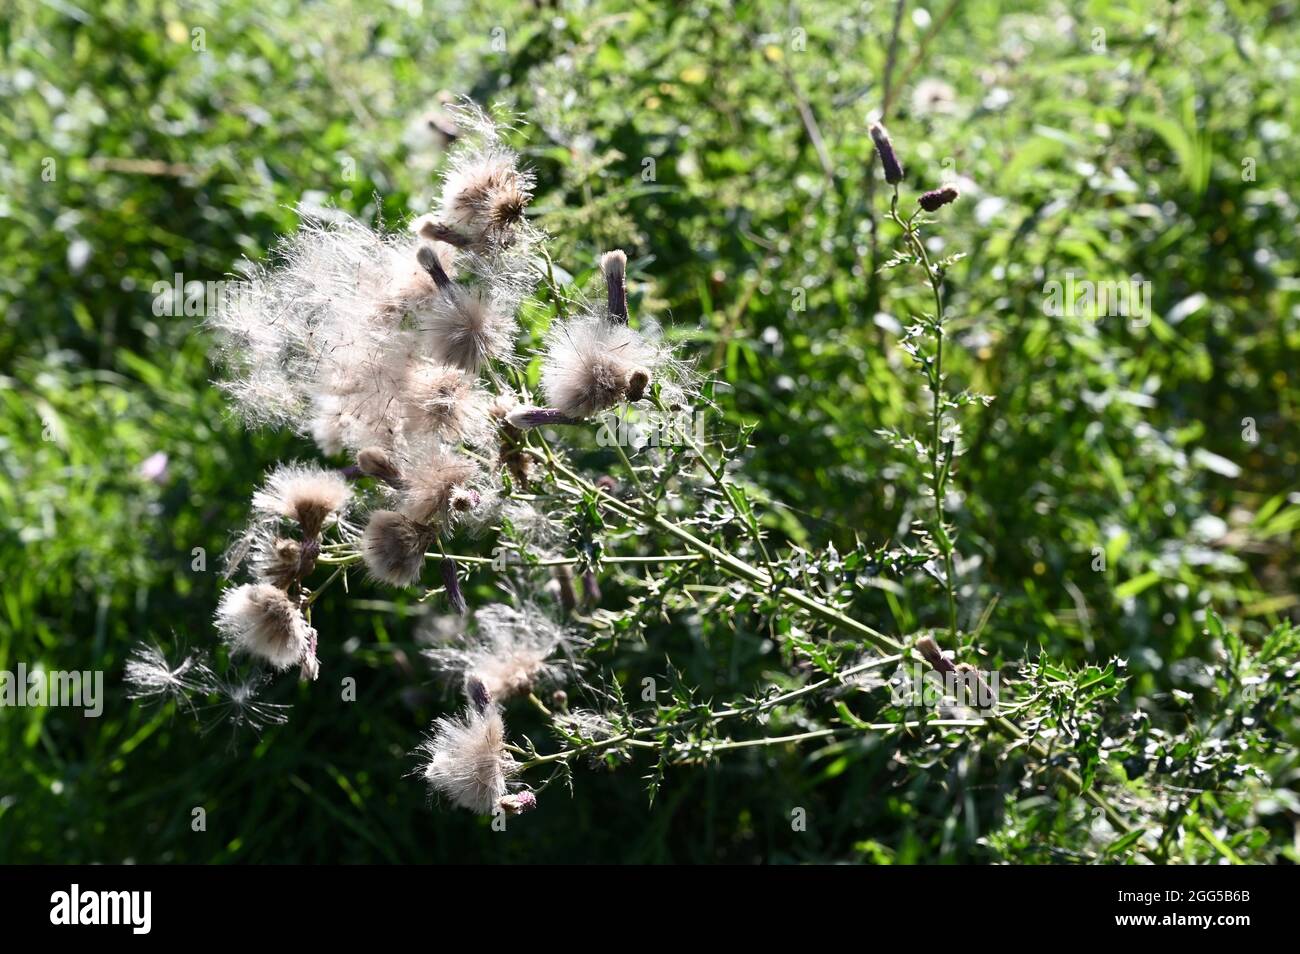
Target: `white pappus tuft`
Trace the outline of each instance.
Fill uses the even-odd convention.
[[[206,694],[216,688],[215,677],[202,654],[187,655],[175,668],[170,663],[159,646],[140,644],[132,648],[125,667],[125,678],[128,698],[135,700],[172,698],[188,702],[190,694]]]
[[[279,517],[294,520],[301,528],[305,537],[309,539],[317,537],[328,520],[345,510],[351,495],[349,484],[337,471],[325,469],[313,464],[292,463],[279,465],[267,478],[261,488],[253,494],[252,508],[264,517],[272,518]]]
[[[422,773],[432,790],[458,805],[480,814],[491,814],[501,807],[501,800],[507,796],[507,781],[517,770],[518,764],[506,748],[504,725],[500,710],[482,686],[470,686],[470,701],[463,716],[438,718],[433,724],[433,734],[419,748],[423,758]]]
[[[269,584],[257,583],[242,585],[226,591],[219,602],[215,623],[234,651],[248,654],[265,661],[278,670],[284,670],[299,663],[311,645],[312,631],[293,600],[283,591]]]
[[[623,402],[637,402],[646,395],[655,369],[665,358],[661,349],[644,335],[624,324],[614,323],[600,317],[588,316],[553,324],[546,336],[542,361],[541,386],[549,405],[562,414],[574,418],[585,418]]]
[[[538,607],[529,605],[521,609],[504,604],[490,604],[475,611],[476,629],[459,640],[424,652],[435,669],[444,675],[482,684],[495,700],[528,694],[538,683],[559,681],[571,661],[562,657],[570,655],[577,641]]]

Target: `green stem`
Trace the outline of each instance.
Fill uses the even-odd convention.
[[[762,591],[771,591],[772,579],[766,572],[715,547],[659,514],[644,512],[594,486],[575,472],[547,448],[546,460],[552,471],[564,477],[572,486],[556,479],[557,487],[575,497],[594,496],[609,508],[632,520],[673,535],[699,553],[712,559],[724,573],[753,584]],[[780,597],[834,628],[860,639],[887,653],[900,654],[905,651],[902,644],[798,589],[786,587],[780,591]],[[1071,769],[1060,767],[1060,776],[1072,791],[1103,811],[1110,823],[1123,835],[1132,829],[1124,818],[1096,791],[1084,788],[1082,781]],[[1004,716],[995,716],[985,721],[1011,740],[1024,743],[1025,750],[1039,759],[1048,759],[1050,752]],[[539,756],[523,765],[529,767],[572,757],[577,752],[568,750],[547,756]],[[593,747],[577,751],[595,751],[614,746],[640,733],[630,733],[599,742]],[[912,658],[922,658],[913,651]]]
[[[945,581],[950,637],[956,646],[958,635],[953,552],[953,545],[944,526],[946,506],[946,465],[941,461],[942,439],[944,326],[945,315],[939,275],[930,262],[927,251],[911,221],[904,222],[897,212],[898,188],[895,184],[890,213],[892,219],[904,232],[905,237],[922,264],[934,298],[935,312],[933,327],[935,336],[935,354],[933,368],[928,375],[932,396],[930,459],[930,479],[936,514],[935,538],[940,548],[945,568]]]

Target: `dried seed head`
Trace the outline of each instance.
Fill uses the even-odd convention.
[[[360,547],[363,559],[371,575],[376,579],[390,585],[402,587],[410,585],[419,578],[423,566],[425,550],[433,537],[432,530],[399,513],[387,510],[373,511],[362,536]]]
[[[904,170],[898,158],[891,140],[883,125],[878,122],[871,125],[869,132],[881,160],[886,182],[890,184],[898,184],[904,179]]]
[[[471,119],[478,135],[453,151],[451,167],[445,179],[439,205],[428,231],[442,233],[437,236],[484,255],[509,245],[532,197],[533,176],[519,168],[516,154],[499,141],[497,129],[479,113]]]
[[[401,487],[401,472],[387,451],[379,447],[366,447],[357,453],[357,465],[361,473],[375,477],[394,487]]]
[[[269,475],[262,488],[255,493],[252,500],[253,509],[268,517],[283,517],[295,520],[301,527],[304,537],[309,539],[318,536],[326,520],[344,508],[350,497],[350,489],[345,479],[336,471],[323,469],[313,464],[290,464],[279,466]]]
[[[408,369],[402,392],[405,427],[409,436],[437,436],[450,442],[461,441],[475,442],[482,435],[487,419],[487,394],[476,386],[475,378],[460,368],[423,358]]]
[[[560,413],[578,419],[585,418],[626,400],[640,399],[651,379],[649,370],[657,358],[656,349],[641,335],[627,326],[600,320],[583,319],[554,325],[548,333],[542,367],[541,385],[552,407]]]
[[[457,805],[484,815],[493,813],[507,793],[507,779],[517,771],[517,764],[505,747],[505,728],[499,709],[487,700],[481,706],[472,701],[462,717],[437,719],[433,725],[433,735],[422,744],[420,751],[424,757],[423,774],[432,789]]]
[[[287,669],[301,660],[309,644],[310,629],[294,602],[282,590],[267,584],[245,584],[224,593],[219,603],[215,623],[234,651],[246,653],[266,661],[279,670]]]
[[[451,514],[453,498],[479,475],[478,465],[472,460],[450,452],[438,451],[425,463],[405,468],[405,486],[400,509],[403,514],[420,524],[445,523]]]
[[[174,698],[184,702],[192,693],[206,694],[215,687],[215,677],[202,654],[186,656],[175,668],[171,665],[159,647],[140,643],[132,649],[125,667],[124,679],[127,685],[127,697],[134,700]]]
[[[425,654],[435,669],[448,678],[463,677],[470,697],[480,688],[493,699],[504,699],[527,694],[538,684],[557,681],[564,671],[554,657],[568,655],[575,641],[560,625],[538,607],[528,605],[521,609],[503,604],[491,604],[477,609],[474,615],[476,628],[453,642],[428,650]]]
[[[286,538],[274,537],[259,542],[254,551],[252,564],[254,576],[261,582],[269,583],[285,591],[298,579],[301,570],[302,548],[298,541]]]
[[[429,333],[435,357],[442,362],[475,374],[491,359],[508,360],[512,353],[516,326],[509,304],[500,302],[486,289],[453,285],[434,305],[422,320],[422,330]]]

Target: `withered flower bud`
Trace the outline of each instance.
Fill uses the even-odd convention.
[[[938,189],[923,193],[918,199],[919,205],[927,212],[934,212],[941,207],[954,201],[959,195],[958,189],[953,186],[945,186]]]
[[[886,182],[890,184],[898,184],[904,179],[904,171],[895,151],[891,140],[883,125],[877,122],[870,127],[869,132],[881,160]]]

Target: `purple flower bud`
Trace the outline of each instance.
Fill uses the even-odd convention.
[[[523,791],[514,794],[503,796],[499,802],[500,808],[506,813],[512,815],[522,814],[535,808],[537,804],[536,796],[531,791]]]
[[[941,673],[956,671],[953,663],[944,656],[936,640],[929,636],[919,638],[915,645],[916,649],[933,669]]]
[[[626,292],[626,254],[620,250],[614,250],[601,255],[600,266],[606,279],[607,289],[608,309],[611,322],[618,324],[627,324],[629,319]]]
[[[445,291],[453,285],[452,281],[443,268],[433,247],[428,245],[422,245],[418,250],[416,255],[418,263],[431,276],[438,288]]]
[[[577,419],[571,417],[554,408],[543,408],[527,405],[522,405],[509,412],[506,416],[507,423],[519,429],[525,429],[549,425],[570,425],[580,423]]]
[[[954,186],[945,186],[938,189],[923,193],[918,199],[919,204],[926,212],[934,212],[939,208],[956,200],[959,196],[959,190]]]
[[[584,605],[588,607],[593,607],[600,603],[602,594],[597,576],[594,571],[589,569],[583,573],[583,583]]]
[[[577,604],[576,595],[573,583],[573,576],[570,567],[566,565],[559,565],[552,568],[552,574],[557,586],[559,599],[563,610],[566,615],[573,612]]]
[[[885,128],[879,123],[873,123],[869,132],[881,160],[886,182],[890,184],[898,184],[904,179],[904,171],[895,151],[891,140]]]
[[[475,677],[471,676],[466,679],[466,693],[471,703],[479,713],[485,712],[491,704],[491,696],[483,682]]]
[[[313,537],[308,539],[304,539],[300,547],[297,575],[297,579],[304,579],[314,571],[320,551],[320,537]]]
[[[457,573],[455,562],[449,558],[443,558],[440,562],[440,571],[450,605],[454,611],[460,615],[464,615],[467,610],[467,605],[461,590]]]

